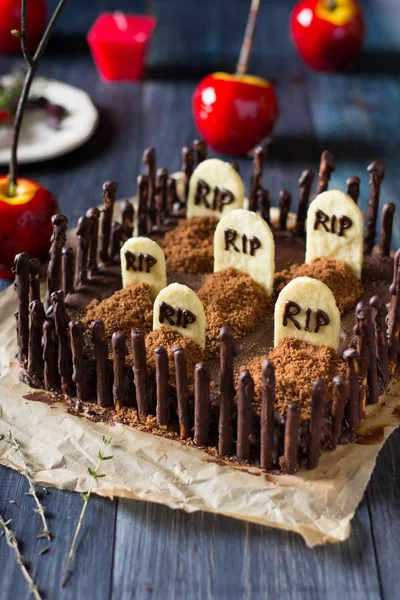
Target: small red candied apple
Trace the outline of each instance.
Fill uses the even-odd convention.
[[[293,41],[300,55],[306,64],[315,70],[324,72],[345,70],[355,62],[361,52],[365,33],[365,24],[361,7],[357,0],[301,0],[292,11],[290,28]]]
[[[264,79],[249,75],[238,76],[225,73],[215,73],[204,78],[196,88],[193,99],[193,113],[196,126],[200,134],[210,147],[218,152],[234,155],[243,155],[253,148],[266,136],[271,132],[279,114],[277,98],[274,89],[270,83]]]
[[[9,181],[7,176],[0,176],[0,278],[12,277],[11,269],[14,262],[14,257],[17,253],[27,252],[31,258],[43,258],[48,250],[52,233],[51,216],[58,212],[58,206],[53,196],[48,190],[32,180],[26,179],[18,179],[15,196],[9,197],[8,192]]]
[[[278,117],[279,112],[277,99],[272,85],[266,79],[246,74],[249,61],[260,4],[260,0],[252,0],[244,38],[235,74],[221,73],[214,73],[204,78],[198,85],[194,93],[192,107],[195,124],[200,134],[210,147],[219,152],[232,155],[243,155],[260,143],[262,139],[270,133]]]
[[[10,32],[16,30],[21,31],[21,0],[0,0],[0,53],[18,53],[21,49],[21,40]],[[46,24],[46,15],[47,13],[45,0],[26,0],[26,29],[28,44],[31,51],[34,51],[38,45]]]

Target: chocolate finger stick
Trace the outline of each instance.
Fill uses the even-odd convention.
[[[322,154],[320,163],[316,195],[318,195],[323,192],[327,191],[331,175],[335,170],[335,160],[334,155],[330,152],[325,150]]]
[[[189,184],[191,176],[193,172],[194,165],[194,161],[193,148],[189,146],[184,146],[182,149],[182,165],[181,169],[184,175],[184,195],[185,203],[187,202],[189,190]]]
[[[80,402],[86,402],[89,398],[89,390],[86,375],[86,367],[83,350],[85,345],[84,334],[84,324],[80,321],[71,321],[69,325],[71,345],[73,369],[72,378],[76,385],[76,391],[77,397]]]
[[[341,376],[336,376],[333,380],[333,392],[332,415],[333,422],[330,447],[333,451],[337,447],[342,430],[345,409],[347,397],[347,382],[345,377]]]
[[[157,170],[156,181],[156,187],[157,191],[156,198],[156,223],[158,227],[161,227],[165,220],[168,215],[167,192],[168,170],[165,168],[161,168]]]
[[[50,307],[51,301],[50,297],[52,293],[60,289],[61,277],[62,249],[66,241],[66,233],[68,222],[67,217],[61,214],[57,214],[52,217],[53,234],[50,239],[51,244],[50,251],[50,256],[47,274],[47,281],[46,308]]]
[[[262,469],[271,469],[273,466],[273,447],[274,425],[275,399],[275,375],[273,363],[265,359],[262,361],[261,382],[261,407],[260,430],[260,440],[261,444],[260,455],[260,465]]]
[[[324,413],[325,401],[325,393],[326,387],[324,381],[320,380],[321,381],[315,381],[312,386],[311,414],[309,427],[310,439],[308,449],[307,469],[315,469],[318,465],[321,452],[321,442],[322,422]]]
[[[385,166],[382,161],[376,160],[367,167],[370,174],[370,179],[369,184],[370,188],[370,192],[366,217],[366,223],[364,233],[364,254],[369,255],[374,247],[376,235],[376,228],[380,197],[380,188],[385,176]]]
[[[298,182],[299,190],[299,200],[297,216],[296,220],[295,233],[300,236],[304,236],[305,232],[305,224],[311,191],[312,184],[314,179],[314,172],[310,169],[305,169],[302,173]]]
[[[208,416],[209,402],[210,380],[209,371],[207,365],[203,363],[197,363],[195,367],[195,416],[194,439],[195,443],[200,446],[206,446],[208,441]]]
[[[356,308],[356,313],[357,323],[354,329],[357,339],[357,348],[360,355],[361,363],[361,374],[363,390],[361,400],[361,416],[364,415],[366,403],[373,404],[377,402],[379,397],[379,392],[377,374],[377,368],[375,346],[375,335],[371,312],[371,308],[360,301]]]
[[[30,260],[30,301],[39,300],[40,302],[40,273],[41,261],[35,258]]]
[[[25,366],[28,358],[29,330],[29,283],[30,263],[28,253],[20,253],[15,256],[13,272],[15,273],[15,277],[14,288],[16,292],[18,305],[17,312],[17,329],[18,351],[18,359],[21,366]]]
[[[271,203],[270,194],[269,190],[263,188],[259,188],[256,193],[257,211],[264,220],[270,225],[270,209]]]
[[[221,328],[220,333],[220,403],[219,426],[219,441],[218,450],[220,456],[230,455],[232,451],[232,410],[233,400],[235,393],[234,382],[233,361],[235,352],[234,345],[234,340],[230,328],[225,326]]]
[[[167,197],[168,213],[174,218],[181,218],[185,217],[186,213],[186,205],[179,198],[177,194],[177,182],[175,178],[169,176],[167,183]]]
[[[114,206],[118,187],[116,181],[108,181],[103,184],[103,191],[102,196],[104,205],[102,222],[101,226],[100,249],[100,260],[106,265],[109,261],[109,249]]]
[[[153,225],[153,216],[148,214],[148,206],[149,184],[149,180],[148,176],[144,175],[139,175],[137,178],[137,191],[138,213],[138,236],[146,236],[148,232],[150,232]]]
[[[90,239],[88,255],[88,268],[90,272],[91,276],[99,272],[98,263],[98,246],[99,224],[100,213],[99,208],[95,207],[90,209],[86,212],[86,216],[90,222]]]
[[[280,231],[286,231],[287,227],[287,220],[290,209],[292,197],[290,193],[285,190],[280,191],[279,206],[279,227]]]
[[[74,281],[75,259],[75,255],[74,250],[70,247],[64,247],[62,251],[62,289],[66,296],[74,292]]]
[[[360,356],[355,347],[348,347],[343,354],[343,358],[347,365],[347,371],[346,375],[348,395],[348,400],[346,408],[346,418],[348,423],[350,434],[350,440],[354,439],[355,432],[360,416],[360,397],[361,389],[359,381],[361,373],[361,365]]]
[[[154,208],[156,189],[156,153],[154,148],[149,148],[144,151],[142,161],[145,167],[148,183],[148,197],[147,212],[150,217],[154,215],[155,206]],[[154,220],[151,224],[154,225]],[[148,230],[151,231],[151,228]]]
[[[185,350],[181,347],[177,347],[173,351],[175,369],[178,411],[179,424],[180,430],[180,436],[183,440],[190,436],[190,424],[189,401],[188,402],[189,395],[187,379],[187,373],[185,355]]]
[[[386,387],[390,378],[389,357],[389,352],[387,332],[387,310],[385,302],[378,296],[373,296],[370,300],[370,305],[374,310],[375,346],[375,350],[378,362],[378,365],[382,383],[382,392]]]
[[[254,154],[252,166],[252,172],[250,184],[249,201],[249,210],[256,211],[257,203],[257,192],[263,185],[263,174],[265,153],[265,149],[261,146],[257,146],[254,151]]]
[[[400,250],[398,250],[395,255],[394,260],[394,276],[393,281],[390,287],[391,298],[389,310],[388,321],[389,358],[391,372],[392,376],[395,375],[398,365],[400,346],[400,265]]]
[[[156,397],[157,401],[156,416],[158,425],[162,428],[167,428],[168,424],[168,384],[169,378],[168,357],[167,350],[163,347],[159,346],[154,350],[156,373]]]
[[[39,385],[43,376],[44,368],[42,346],[42,336],[43,324],[46,318],[44,308],[40,300],[36,299],[30,303],[30,323],[29,350],[27,371],[34,385]]]
[[[207,146],[204,140],[200,139],[201,140],[198,139],[194,140],[193,145],[196,155],[196,159],[197,165],[207,159]]]
[[[299,433],[301,406],[297,401],[289,403],[286,415],[285,431],[284,436],[284,455],[279,460],[281,471],[288,474],[293,474],[299,470],[299,461],[298,457],[299,447]]]
[[[150,395],[148,381],[146,354],[144,335],[142,331],[134,328],[131,332],[131,341],[134,363],[133,370],[139,416],[141,418],[147,416],[150,411]]]
[[[121,212],[123,232],[123,242],[133,236],[134,226],[134,207],[132,203],[128,200],[123,200],[121,203]]]
[[[111,340],[113,355],[113,370],[114,374],[113,391],[114,405],[116,410],[119,411],[122,407],[127,405],[126,372],[125,374],[127,348],[124,334],[121,332],[114,332]]]
[[[356,204],[358,204],[358,202],[360,191],[360,178],[356,176],[353,175],[348,178],[346,182],[346,194],[351,197]]]
[[[254,394],[254,383],[249,371],[245,370],[240,373],[238,391],[238,412],[237,435],[237,444],[236,451],[237,457],[241,460],[246,460],[249,458],[250,446],[249,436],[251,432],[252,403]]]
[[[57,353],[56,342],[55,325],[53,319],[46,319],[43,324],[43,350],[44,372],[44,386],[47,391],[59,389],[59,380],[57,368]]]
[[[395,203],[385,203],[382,209],[381,223],[380,240],[379,249],[379,253],[381,257],[385,257],[390,255],[390,251],[392,236],[393,222],[395,210]]]
[[[108,355],[107,342],[105,334],[104,322],[99,319],[94,321],[92,328],[92,340],[94,345],[96,369],[96,386],[97,404],[101,407],[105,408],[112,405],[109,383],[108,361],[107,358]]]
[[[61,379],[61,391],[69,396],[74,396],[74,386],[72,378],[72,356],[71,352],[68,331],[69,333],[69,321],[64,302],[65,296],[63,290],[52,293],[51,298],[55,322],[55,328],[58,341],[58,369]]]
[[[76,232],[78,239],[76,262],[75,280],[74,285],[76,291],[88,283],[88,253],[90,241],[90,221],[85,215],[79,218]]]
[[[120,253],[123,237],[123,226],[121,223],[113,221],[112,225],[111,230],[110,258],[113,263],[119,262]]]

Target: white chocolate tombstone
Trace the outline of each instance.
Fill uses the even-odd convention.
[[[269,297],[273,291],[275,250],[273,235],[268,225],[257,213],[243,209],[231,212],[221,219],[216,228],[214,236],[214,272],[230,267],[233,267],[247,274],[262,287]]]
[[[341,191],[334,190],[320,193],[310,204],[307,215],[307,232],[306,263],[310,263],[314,259],[318,257],[330,258],[343,261],[350,266],[355,277],[360,280],[363,257],[363,223],[362,212],[353,200]]]
[[[156,297],[159,292],[167,285],[166,266],[164,252],[156,242],[146,237],[132,237],[125,242],[122,247],[120,252],[121,256],[121,267],[123,287],[141,282],[144,282],[150,285],[153,297]]]
[[[219,219],[223,216],[232,211],[243,207],[244,197],[244,185],[240,176],[237,172],[230,164],[219,159],[208,159],[201,162],[193,172],[190,179],[187,206],[187,218],[198,216],[214,216]]]
[[[155,330],[163,326],[171,328],[175,330],[182,335],[190,338],[204,350],[205,344],[206,317],[202,302],[193,290],[183,284],[173,283],[163,289],[158,295],[154,303],[153,314],[153,329]]]
[[[298,277],[289,282],[280,293],[275,305],[274,324],[274,343],[275,347],[284,337],[294,337],[315,344],[327,345],[337,351],[339,346],[340,336],[340,314],[333,294],[328,286],[321,281],[308,277]]]

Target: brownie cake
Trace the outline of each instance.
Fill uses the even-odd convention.
[[[379,245],[375,246],[381,184],[385,166],[378,160],[370,165],[370,195],[365,223],[358,207],[360,180],[355,176],[348,179],[345,194],[327,188],[335,165],[332,153],[322,153],[315,196],[311,202],[314,173],[308,169],[300,175],[297,214],[291,212],[291,193],[281,191],[277,207],[272,207],[269,191],[263,187],[264,149],[256,148],[248,198],[236,166],[208,158],[205,143],[197,140],[192,147],[184,147],[182,171],[170,177],[166,169],[157,169],[154,148],[144,151],[145,174],[138,176],[136,201],[122,201],[120,222],[114,221],[117,184],[111,180],[103,185],[103,209],[93,208],[78,220],[76,251],[67,245],[67,218],[59,214],[52,217],[53,233],[46,278],[47,292],[42,304],[39,281],[40,262],[24,253],[15,257],[15,286],[18,304],[17,317],[18,356],[23,381],[33,387],[44,388],[67,403],[69,412],[96,420],[119,421],[139,429],[192,444],[227,461],[241,462],[294,474],[304,462],[309,469],[317,467],[321,451],[356,440],[358,423],[365,415],[366,404],[374,404],[398,372],[400,320],[400,251],[390,256],[394,204],[383,205]]]

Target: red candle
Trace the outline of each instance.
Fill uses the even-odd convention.
[[[157,20],[153,17],[141,15],[127,15],[121,12],[101,14],[89,30],[87,38],[92,54],[101,78],[105,81],[123,80],[128,81],[137,81],[141,79],[144,71],[146,53],[151,36],[157,24]]]

